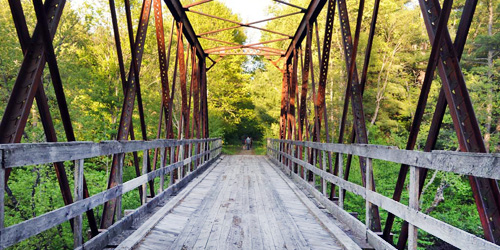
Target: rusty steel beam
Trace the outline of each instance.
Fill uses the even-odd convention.
[[[201,59],[206,55],[191,24],[185,12],[185,8],[182,5],[179,0],[164,0],[168,8],[177,22],[183,22],[183,32],[188,42],[192,45],[196,47],[196,52],[199,59]]]
[[[172,139],[174,138],[173,131],[173,103],[175,91],[178,63],[179,65],[179,59],[180,41],[182,39],[183,29],[183,24],[180,22],[176,22],[177,30],[177,40],[176,59],[174,64],[174,68],[172,80],[172,90],[169,103],[168,109],[167,126],[167,130],[165,131],[170,131],[172,132],[168,134],[171,135],[171,136],[172,137],[167,139]]]
[[[196,138],[199,139],[201,138],[200,121],[200,112],[199,114],[200,107],[199,109],[200,103],[200,94],[199,89],[200,73],[199,69],[200,69],[199,65],[200,63],[198,59],[198,62],[193,64],[194,77],[192,78],[193,92],[193,129],[192,129],[194,134],[196,131]]]
[[[286,138],[286,133],[287,115],[288,111],[287,110],[287,105],[288,85],[288,63],[286,63],[284,69],[285,67],[284,72],[282,78],[281,99],[280,121],[280,139],[283,139],[282,140]]]
[[[445,96],[445,101],[438,102],[436,110],[437,114],[433,118],[433,125],[438,127],[433,130],[439,130],[439,126],[442,119],[441,115],[447,102],[459,141],[461,151],[474,152],[488,152],[485,147],[468,93],[463,75],[461,71],[459,62],[475,9],[477,1],[467,1],[463,12],[454,46],[451,42],[451,39],[447,29],[444,30],[443,39],[440,49],[441,56],[438,62],[438,71],[443,83],[441,96]],[[500,195],[498,184],[495,180],[485,179],[481,178],[469,177],[469,181],[472,188],[484,233],[486,239],[497,244],[500,243],[500,210]],[[420,2],[421,9],[428,32],[431,41],[435,41],[437,36],[436,29],[433,24],[434,21],[441,11],[438,1],[432,1],[428,2]],[[403,245],[402,241],[398,246]],[[433,133],[437,136],[437,132]]]
[[[187,134],[186,127],[187,117],[189,114],[187,108],[187,64],[185,60],[183,40],[182,37],[179,41],[179,69],[180,83],[181,101],[181,105],[180,124],[178,134],[179,134],[178,139],[186,138]],[[187,60],[189,57],[187,55]]]
[[[128,32],[132,58],[131,63],[131,69],[133,69],[134,73],[136,89],[137,103],[139,114],[139,121],[140,121],[142,140],[147,141],[145,118],[143,106],[142,97],[140,86],[139,67],[137,63],[137,58],[136,53],[134,49],[135,44],[133,36],[132,18],[131,17],[130,0],[125,0],[125,6]],[[135,153],[134,157],[136,176],[140,176],[142,171],[139,168],[138,159]],[[151,196],[154,196],[154,180],[149,181],[150,192]],[[149,158],[147,158],[147,171],[150,172],[151,170],[151,163]],[[132,123],[130,123],[132,129]],[[132,133],[130,133],[130,134],[132,138]],[[142,189],[140,191],[142,194]]]
[[[142,61],[142,57],[148,24],[151,7],[151,0],[145,0],[143,3],[137,34],[133,48],[133,55],[135,52],[135,61],[133,58],[130,69],[127,82],[127,88],[122,109],[117,139],[120,140],[127,140],[129,135],[130,125],[132,121],[132,116],[135,98],[138,91],[137,87],[138,87],[135,76],[139,74],[140,66]],[[113,224],[116,207],[116,199],[113,199],[105,203],[101,223],[101,228],[107,228]],[[108,189],[113,187],[119,184],[118,167],[118,158],[115,154],[113,158],[113,164],[110,173],[108,184]],[[137,67],[137,71],[133,68]]]
[[[282,18],[291,16],[303,13],[305,11],[298,11],[300,12],[295,12],[278,16],[273,17],[256,21],[250,22],[245,24],[246,26],[260,23],[275,20],[280,19]]]
[[[442,41],[443,32],[446,28],[453,1],[446,0],[444,3],[446,8],[440,13],[438,23],[437,21],[436,35],[432,45],[431,53],[428,62],[423,83],[421,89],[416,111],[414,117],[410,131],[409,139],[406,148],[408,150],[413,150],[416,143],[417,136],[419,131],[427,100],[431,85],[433,80],[435,68],[440,56],[439,51],[441,47],[440,45]],[[396,184],[393,200],[400,201],[405,180],[409,167],[406,165],[402,165]],[[387,241],[390,236],[390,230],[392,227],[394,219],[394,215],[389,212],[383,236]],[[399,235],[405,239],[400,239],[399,242],[406,242],[408,236],[406,231],[406,234]]]
[[[214,0],[202,0],[197,2],[196,2],[183,6],[183,8],[187,10],[188,9],[192,7],[200,5],[206,3],[213,1]]]
[[[283,56],[282,54],[276,53],[269,53],[251,52],[217,52],[215,53],[211,53],[208,55],[219,55],[223,56],[232,55],[250,55],[267,56]]]
[[[112,20],[112,24],[113,28],[118,60],[119,64],[121,83],[122,81],[122,89],[125,97],[126,91],[126,86],[127,84],[123,57],[119,32],[118,28],[115,4],[114,0],[109,0],[110,7]],[[138,157],[137,152],[133,152],[133,158],[134,164],[136,171],[136,175],[140,175],[139,165],[139,161]],[[135,135],[132,122],[130,125],[130,139],[135,141]],[[142,188],[138,186],[138,191],[141,198],[142,196]]]
[[[166,103],[166,106],[164,107],[166,127],[166,138],[168,139],[172,139],[174,138],[172,124],[172,114],[171,116],[173,97],[174,97],[173,93],[175,89],[175,76],[172,81],[172,93],[169,99],[165,99]],[[167,69],[166,74],[167,72],[167,82],[168,80],[168,69],[170,61],[172,42],[173,35],[174,31],[174,27],[176,22],[174,19],[172,22],[170,33],[169,44],[167,55],[167,59],[166,63]],[[165,94],[167,94],[165,97],[169,98],[168,93],[168,81],[165,87]],[[176,69],[175,67],[174,72],[174,74]],[[168,129],[169,127],[170,125],[170,129]]]
[[[230,42],[222,40],[209,37],[198,37],[202,39],[203,39],[217,42],[226,44],[235,46],[239,46],[240,44],[232,42]]]
[[[306,12],[301,21],[285,54],[285,58],[289,58],[293,52],[294,49],[299,47],[307,32],[307,25],[313,23],[316,19],[319,14],[326,3],[326,0],[312,0],[309,5]]]
[[[241,44],[231,43],[229,44],[233,44],[236,46],[228,47],[219,47],[207,49],[204,51],[208,54],[215,52],[227,50],[243,48],[247,48],[259,45],[267,44],[285,40],[288,40],[288,38],[282,38],[280,39],[276,39],[260,42],[248,44]],[[212,40],[220,42],[225,42],[220,40],[214,39],[209,39],[207,40]],[[265,48],[268,49],[274,49],[272,48]],[[230,42],[226,42],[224,43],[228,43]],[[283,50],[279,50],[280,52]]]
[[[47,142],[56,142],[57,138],[49,108],[46,95],[40,78],[34,80],[41,86],[37,88],[35,96]],[[9,0],[9,4],[23,54],[25,55],[29,49],[31,40],[21,4],[19,0]],[[71,192],[64,167],[62,163],[58,161],[54,166],[63,198],[64,203],[67,205],[73,202]],[[52,41],[51,32],[45,20],[47,19],[44,8],[41,2],[35,2],[37,17],[40,25],[44,26],[44,43],[49,42],[51,45],[44,45],[48,47],[52,46]],[[58,103],[60,108],[67,138],[70,141],[75,139],[66,105]],[[92,209],[86,212],[88,219],[90,229],[93,236],[98,234],[96,222]],[[57,75],[51,74],[53,80],[57,95],[64,95],[62,89],[62,85],[57,85]],[[50,69],[58,71],[57,64],[54,64],[55,56],[48,62]],[[84,177],[84,196],[89,198],[89,193],[87,187],[86,182]],[[65,100],[64,96],[58,96],[59,100],[61,99]],[[50,6],[51,2],[47,2],[47,6]],[[8,179],[8,174],[5,181],[5,183]],[[74,222],[70,220],[71,225]],[[60,76],[59,81],[60,84]]]
[[[273,0],[273,1],[286,5],[296,8],[297,8],[303,11],[304,11],[308,10],[304,8],[290,3],[284,1],[278,0]]]
[[[307,97],[308,87],[309,75],[311,52],[312,37],[311,35],[312,31],[312,27],[307,23],[307,29],[305,51],[304,60],[302,70],[302,83],[300,101],[299,121],[298,132],[299,140],[303,140],[303,131],[305,123],[305,120],[307,120]]]
[[[290,66],[289,64],[289,76],[290,74],[289,83],[288,93],[289,98],[287,119],[288,121],[288,139],[293,140],[293,135],[295,132],[296,127],[295,126],[296,122],[295,115],[295,100],[296,96],[297,78],[297,62],[298,58],[297,54],[297,50],[293,53],[292,62]]]
[[[379,7],[380,3],[380,0],[375,0],[374,5],[367,44],[364,60],[361,78],[360,85],[361,83],[361,91],[363,96],[365,88],[367,77],[367,75],[371,53],[375,33]],[[347,91],[346,94],[344,106],[339,134],[339,138],[338,143],[343,143],[343,139],[345,126],[345,119],[347,116],[347,109],[349,102],[349,96],[350,91]],[[345,180],[348,180],[350,167],[352,160],[352,155],[348,155],[345,174],[344,176]],[[334,173],[332,174],[338,175],[338,168],[339,156],[336,157]],[[355,143],[355,130],[353,129],[351,133],[350,144]],[[330,198],[333,199],[335,192],[335,185],[332,185],[331,193],[330,194]],[[345,197],[345,189],[342,195]],[[355,38],[355,44],[356,42],[356,36]]]
[[[335,1],[330,0],[328,4],[327,19],[325,29],[325,33],[323,43],[323,51],[320,55],[318,51],[318,56],[322,55],[321,56],[321,60],[319,60],[320,68],[320,73],[318,85],[318,92],[317,97],[315,101],[315,108],[317,111],[315,121],[318,124],[317,129],[317,135],[318,142],[320,137],[318,136],[321,130],[321,116],[324,116],[325,129],[326,137],[326,142],[329,143],[330,141],[326,107],[325,99],[326,85],[328,70],[330,53],[331,42],[333,30],[334,17],[335,13]],[[329,166],[328,168],[332,173],[331,162],[331,154],[329,151],[328,156],[328,162]],[[320,48],[319,43],[319,33],[317,27],[317,22],[315,22],[318,47],[318,49]]]
[[[168,123],[170,98],[169,93],[168,70],[170,58],[170,54],[171,44],[173,33],[173,27],[175,20],[172,23],[170,34],[168,56],[167,55],[165,47],[164,31],[163,26],[163,18],[161,4],[161,0],[154,0],[153,4],[154,8],[155,22],[155,27],[157,44],[159,60],[159,65],[161,84],[161,91],[162,95],[161,104],[160,119],[158,127],[157,138],[158,140],[161,136],[162,118],[165,117],[165,124]],[[153,160],[154,164],[153,169],[156,169],[157,160],[158,154],[158,150],[155,148]],[[170,133],[166,130],[166,138],[168,138]],[[170,153],[165,151],[164,153]]]
[[[208,100],[207,102],[208,96],[208,91],[207,78],[206,71],[207,73],[206,66],[206,61],[204,57],[203,60],[203,67],[201,68],[202,78],[202,87],[203,85],[202,91],[202,95],[201,100],[202,98],[203,106],[202,115],[204,118],[203,122],[204,122],[203,134],[203,138],[208,138],[209,136],[209,127],[208,106]],[[205,145],[205,149],[203,150],[207,150],[207,145]]]
[[[76,141],[74,133],[64,92],[61,78],[52,42],[53,36],[51,35],[49,27],[46,21],[47,19],[42,1],[40,0],[34,0],[33,3],[38,23],[42,26],[41,30],[42,34],[42,38],[45,49],[45,58],[49,66],[49,71],[51,76],[52,82],[56,96],[57,102],[60,112],[61,118],[66,135],[68,141]]]
[[[270,57],[269,55],[264,55],[265,58],[272,64],[282,73],[285,71],[279,67],[278,63],[282,57],[278,58],[278,60],[273,61]]]
[[[210,59],[212,61],[212,65],[206,69],[207,72],[213,67],[221,60],[224,58],[224,55],[220,55],[218,59],[215,60],[215,61],[208,56],[206,58]]]
[[[358,79],[358,74],[355,64],[354,67],[350,86],[350,92],[354,121],[354,126],[356,133],[357,142],[361,144],[368,144],[368,140],[363,107],[361,90],[362,88]],[[346,66],[350,66],[352,62],[354,65],[356,62],[352,60],[353,50],[352,38],[351,33],[346,3],[345,0],[337,0],[337,4],[339,9],[339,14],[342,37],[342,41],[344,46],[344,50]],[[380,218],[377,206],[372,205],[370,213],[372,223],[369,228],[376,232],[381,232]],[[371,174],[371,180],[366,180],[365,172],[366,164],[365,158],[360,157],[360,164],[363,184],[366,185],[366,181],[372,181],[372,190],[375,191],[375,184],[373,174]]]
[[[33,33],[31,45],[27,49],[19,73],[12,90],[11,95],[0,124],[0,143],[13,143],[20,142],[33,101],[36,92],[40,83],[40,78],[46,63],[41,24],[37,24]],[[52,19],[49,24],[51,36],[53,37],[57,28],[65,2],[64,0],[57,1],[53,0],[48,0],[45,4],[45,8],[46,16]],[[6,178],[10,171],[7,171]]]
[[[242,27],[246,27],[255,29],[271,33],[292,38],[292,37],[286,34],[278,32],[272,30],[266,29],[240,22],[228,19],[213,15],[197,11],[191,10],[189,10],[189,12],[204,16],[219,20],[228,22],[233,23],[238,25],[236,28]]]
[[[196,53],[196,49],[194,46],[190,46],[191,52],[192,50],[191,57],[191,79],[189,95],[188,102],[188,120],[187,125],[189,126],[191,123],[190,118],[191,120],[191,100],[194,99],[194,95],[193,90],[194,92],[194,86],[193,86],[197,80],[197,68]],[[189,130],[189,134],[188,138],[195,138],[194,121],[194,117],[193,115],[192,129]]]
[[[360,0],[359,5],[355,33],[353,48],[352,54],[351,63],[348,68],[348,77],[347,86],[351,85],[352,76],[354,72],[354,68],[356,60],[359,41],[360,29],[361,26],[364,8],[364,0]],[[378,10],[378,6],[376,1],[374,8],[374,14],[371,25],[369,39],[367,47],[367,54],[365,54],[365,59],[364,63],[362,76],[360,84],[361,88],[361,96],[363,96],[366,79],[367,69],[369,60],[369,56],[371,51],[371,46],[373,39],[373,35],[374,27],[376,20]],[[337,174],[338,169],[338,163],[340,160],[337,154],[335,165],[335,170],[331,172]],[[333,198],[335,191],[335,187],[332,183],[330,197]],[[348,155],[348,162],[347,169],[350,170],[350,164],[352,159],[352,155]],[[355,139],[355,131],[353,128],[351,138],[351,143],[354,143]],[[347,109],[344,109],[343,118],[343,122],[347,114]],[[345,176],[349,177],[349,171],[347,171]],[[341,137],[343,137],[344,130],[341,131],[342,134]],[[348,106],[348,99],[346,96],[347,104]],[[345,128],[345,125],[340,127]]]
[[[221,29],[214,30],[198,34],[197,37],[201,37],[207,35],[217,33],[228,30],[235,29],[241,27],[241,25],[235,25],[237,26],[233,26]]]

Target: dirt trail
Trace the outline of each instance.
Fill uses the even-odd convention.
[[[255,155],[254,149],[252,148],[249,150],[243,149],[239,149],[241,150],[237,153],[235,154],[238,155]]]

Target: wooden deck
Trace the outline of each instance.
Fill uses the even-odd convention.
[[[339,223],[311,200],[282,172],[263,156],[225,156],[173,197],[154,214],[120,243],[117,249],[360,249],[356,243],[341,229]]]

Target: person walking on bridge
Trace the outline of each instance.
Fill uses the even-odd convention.
[[[247,137],[245,141],[246,147],[247,145],[247,150],[250,150],[251,145],[251,141],[250,137]]]

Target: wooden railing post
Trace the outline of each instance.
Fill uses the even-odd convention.
[[[366,185],[365,186],[365,196],[366,194],[365,201],[365,219],[366,231],[370,230],[371,226],[371,217],[370,219],[371,211],[370,213],[371,207],[371,203],[369,202],[368,195],[369,191],[371,191],[372,187],[371,188],[372,182],[370,181],[372,177],[371,176],[372,170],[371,172],[372,164],[372,159],[367,157],[366,160],[365,176],[367,181],[365,181]]]
[[[181,162],[183,162],[184,158],[184,145],[182,142],[181,145],[179,147],[178,161]],[[181,180],[183,177],[184,162],[178,169],[177,174],[178,172],[178,180]]]
[[[164,191],[164,179],[165,171],[164,173],[165,161],[165,150],[166,148],[161,147],[160,150],[160,170],[161,168],[160,177],[160,181],[159,186],[160,184],[159,191],[160,193]]]
[[[419,210],[419,188],[420,170],[414,166],[410,166],[410,176],[409,199],[409,207],[417,211]],[[417,246],[418,232],[417,227],[409,223],[408,234],[408,250],[416,250]]]
[[[191,143],[189,143],[188,150],[189,150],[188,153],[188,158],[191,158],[192,154],[192,148],[193,144]],[[186,172],[191,173],[193,166],[193,160],[190,160],[190,163],[188,165],[188,171]]]
[[[173,146],[171,147],[170,148],[170,165],[174,164],[175,154],[175,147]],[[169,174],[170,178],[169,183],[169,187],[174,184],[174,171],[172,170],[170,170]]]
[[[314,168],[317,168],[316,163],[317,165],[317,149],[313,148],[311,148],[312,152],[312,158],[313,158],[312,160],[313,164],[312,164]],[[316,175],[311,170],[312,178],[312,184],[313,188],[317,189],[316,188]]]
[[[198,155],[199,153],[199,142],[196,142],[195,145],[195,155]],[[194,169],[196,170],[198,168],[198,164],[199,160],[197,158],[194,162]]]
[[[118,174],[118,183],[120,186],[123,182],[123,167],[125,154],[123,153],[119,153],[118,156]],[[122,216],[122,195],[121,195],[117,197],[116,202],[115,215],[116,213],[116,220],[120,220]]]
[[[74,178],[74,200],[75,202],[79,201],[83,199],[83,179],[84,163],[84,159],[80,159],[75,161]],[[74,248],[80,247],[83,243],[82,232],[82,214],[78,214],[74,219],[73,227],[74,241]]]
[[[343,157],[342,153],[338,153],[339,160],[338,161],[338,174],[339,178],[343,179],[344,178],[343,167]],[[339,185],[339,195],[338,193],[339,199],[339,207],[342,209],[344,209],[344,200],[343,189],[341,185]]]
[[[322,190],[323,195],[327,196],[327,183],[325,179],[323,178],[321,178]],[[326,151],[321,151],[322,153],[322,170],[325,171],[326,171]]]
[[[147,174],[147,166],[148,154],[148,150],[144,150],[143,153],[143,158],[142,173],[143,175]],[[142,194],[143,192],[142,199],[142,205],[146,204],[147,200],[147,182],[144,182],[142,185]]]
[[[307,164],[308,163],[309,153],[308,155],[309,149],[306,145],[305,150],[306,148],[305,152],[306,151],[304,155],[304,160]],[[303,177],[306,182],[307,180],[307,168],[305,167],[301,168],[303,169]]]
[[[280,168],[281,166],[283,156],[281,155],[282,149],[282,143],[283,145],[282,141],[279,141],[278,144],[279,144],[279,148],[278,153],[279,151],[279,157],[278,161],[280,164]]]
[[[0,249],[3,249],[3,232],[4,228],[5,210],[5,204],[4,200],[5,188],[6,183],[5,182],[5,169],[3,165],[4,164],[0,165]]]
[[[202,154],[205,152],[204,141],[200,142],[200,151],[201,151],[200,153]],[[205,159],[204,155],[202,155],[200,159],[200,164],[201,166],[204,162],[204,158]]]

